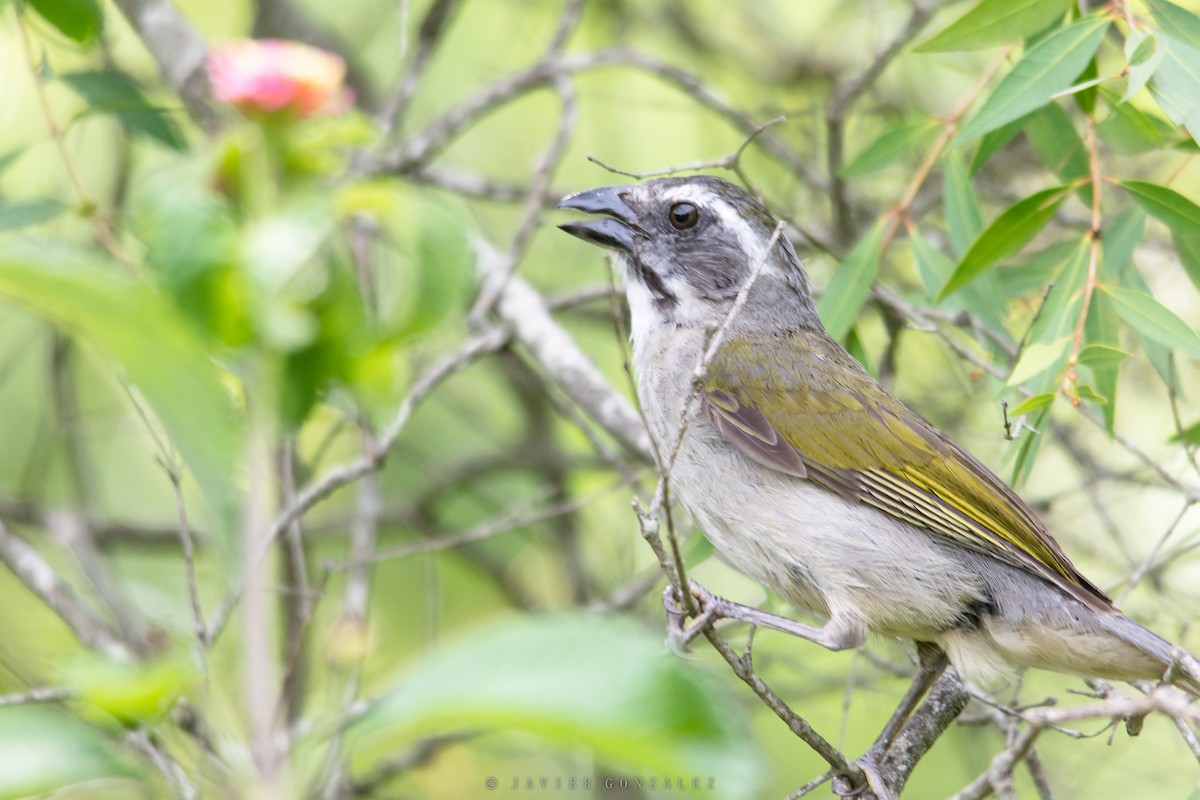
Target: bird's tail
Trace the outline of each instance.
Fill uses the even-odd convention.
[[[1162,666],[1162,674],[1153,677],[1170,679],[1171,683],[1196,698],[1200,700],[1200,662],[1195,657],[1120,613],[1103,614],[1103,626],[1113,635],[1148,655]]]

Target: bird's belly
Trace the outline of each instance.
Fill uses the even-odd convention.
[[[979,579],[970,567],[928,534],[867,506],[850,501],[805,480],[776,472],[748,460],[703,419],[693,420],[670,478],[675,495],[726,560],[741,571],[766,584],[798,606],[824,617],[851,615],[861,618],[872,632],[908,638],[929,638],[959,624],[985,596]]]

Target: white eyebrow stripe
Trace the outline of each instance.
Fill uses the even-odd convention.
[[[677,202],[689,202],[718,215],[722,222],[737,238],[741,252],[747,256],[748,261],[755,263],[762,255],[762,249],[764,244],[749,223],[725,199],[706,188],[702,188],[696,184],[684,184],[668,188],[662,195],[664,201],[669,204]]]

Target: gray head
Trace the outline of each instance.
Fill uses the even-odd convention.
[[[626,274],[627,291],[636,328],[656,324],[710,327],[721,322],[758,265],[762,265],[735,327],[750,326],[762,331],[820,327],[804,270],[787,238],[780,236],[769,254],[764,253],[777,224],[764,205],[737,186],[712,176],[658,179],[635,185],[601,187],[569,196],[556,206],[605,216],[605,218],[562,224],[561,230],[614,251]]]

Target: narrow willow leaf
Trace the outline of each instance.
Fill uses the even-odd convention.
[[[1172,234],[1174,246],[1181,263],[1194,286],[1200,289],[1200,230],[1173,229]]]
[[[1184,127],[1195,141],[1200,145],[1200,48],[1163,33],[1158,36],[1163,57],[1149,85],[1152,94],[1161,109],[1171,121]]]
[[[1185,390],[1180,382],[1173,352],[1170,346],[1143,335],[1135,328],[1134,330],[1148,359],[1166,386],[1175,392],[1182,400],[1185,396]],[[1117,275],[1117,284],[1125,289],[1151,296],[1151,290],[1141,273],[1131,265]],[[1119,316],[1116,302],[1108,294],[1100,293],[1098,296],[1109,302]]]
[[[1034,430],[1023,431],[1016,443],[1015,448],[1009,451],[1014,465],[1010,482],[1014,487],[1024,484],[1031,472],[1042,441],[1042,436],[1037,432],[1043,429],[1050,411],[1050,405],[1032,413],[1032,419],[1027,425]]]
[[[956,151],[952,151],[945,156],[943,180],[943,204],[945,211],[949,236],[954,253],[960,260],[983,229],[981,203],[978,195],[970,180],[961,155]]]
[[[167,111],[150,104],[136,83],[121,73],[113,72],[86,71],[63,74],[58,78],[89,104],[86,113],[111,114],[129,132],[146,136],[174,150],[184,150],[185,142],[181,133]]]
[[[1082,290],[1086,281],[1090,252],[1090,239],[1085,236],[1079,239],[1074,248],[1069,254],[1054,279],[1053,285],[1042,305],[1041,311],[1028,333],[1027,338],[1029,342],[1052,343],[1074,332],[1082,306]],[[1048,387],[1036,386],[1034,391],[1046,391]]]
[[[889,129],[868,146],[839,172],[841,177],[852,180],[868,176],[892,164],[902,156],[922,150],[939,128],[937,121],[930,119]]]
[[[1002,316],[1004,305],[995,301],[1001,294],[1000,282],[994,275],[984,275],[970,285],[963,288],[955,297],[946,302],[949,309],[961,306],[998,334],[1006,331]],[[910,238],[914,259],[929,299],[935,298],[955,269],[955,262],[931,244],[921,232],[917,231]]]
[[[1077,106],[1089,117],[1093,117],[1098,91],[1096,87],[1100,82],[1107,80],[1107,76],[1099,76],[1097,60],[1094,56],[1088,63],[1085,69],[1078,77],[1075,84],[1067,89],[1052,95],[1052,99],[1067,95],[1073,96]]]
[[[1006,382],[1006,386],[1016,386],[1024,383],[1033,377],[1051,368],[1064,363],[1073,339],[1069,335],[1052,342],[1033,342],[1024,349]]]
[[[28,151],[29,147],[20,147],[0,157],[0,175],[17,160]]]
[[[1004,258],[1018,251],[1036,235],[1052,217],[1065,198],[1071,187],[1060,186],[1044,190],[1018,202],[1004,211],[977,239],[965,255],[938,297],[942,299],[965,285]]]
[[[1171,443],[1185,443],[1195,446],[1200,444],[1200,421],[1185,428],[1181,431],[1171,436],[1167,441]],[[1193,798],[1198,796],[1194,794]]]
[[[1103,286],[1104,290],[1115,300],[1119,315],[1140,335],[1196,359],[1200,359],[1200,336],[1180,318],[1147,293],[1111,286]]]
[[[1042,393],[1027,398],[1014,407],[1008,410],[1010,418],[1018,417],[1044,408],[1050,405],[1058,395],[1055,393]]]
[[[1088,65],[1112,20],[1101,14],[1086,17],[1051,34],[1033,46],[990,94],[974,117],[961,129],[954,142],[960,144],[993,130],[1042,106],[1055,94],[1069,87]]]
[[[26,0],[28,5],[66,37],[80,44],[87,44],[97,38],[103,26],[103,15],[100,4],[97,0]]]
[[[972,175],[978,172],[992,156],[1006,145],[1019,133],[1023,130],[1033,115],[1027,114],[1000,127],[984,135],[972,158],[968,171]]]
[[[1018,298],[1043,293],[1048,285],[1054,283],[1056,271],[1065,263],[1078,246],[1076,242],[1068,241],[1053,244],[1039,251],[1023,256],[1016,264],[999,269],[994,272],[999,282],[999,287],[1004,298]],[[988,276],[984,275],[961,290],[965,292]]]
[[[1168,0],[1146,0],[1146,4],[1151,10],[1155,22],[1161,30],[1177,40],[1200,50],[1200,18],[1194,13]]]
[[[1123,272],[1131,263],[1133,254],[1144,233],[1146,218],[1146,213],[1139,208],[1131,208],[1104,226],[1101,237],[1102,249],[1102,273],[1111,276],[1115,276]]]
[[[487,729],[520,730],[565,748],[587,747],[600,763],[659,774],[712,775],[724,797],[761,798],[764,764],[743,712],[699,665],[669,655],[657,637],[632,621],[595,615],[563,613],[505,620],[446,643],[422,656],[399,682],[350,731],[356,751],[391,750],[433,732]]]
[[[1124,153],[1140,153],[1167,148],[1176,145],[1182,140],[1177,128],[1159,115],[1146,112],[1131,103],[1122,102],[1102,88],[1100,93],[1110,104],[1111,113],[1096,127],[1098,136],[1115,150]]]
[[[1126,102],[1143,89],[1156,72],[1161,63],[1164,53],[1153,34],[1142,29],[1134,28],[1126,39],[1125,50],[1128,66],[1128,76],[1126,90],[1121,98],[1122,103]]]
[[[1086,345],[1080,353],[1079,369],[1090,374],[1092,383],[1097,393],[1107,399],[1101,408],[1108,432],[1112,435],[1115,425],[1119,369],[1123,360],[1115,355],[1124,352],[1117,347],[1120,341],[1120,318],[1110,297],[1098,291],[1092,296],[1084,331]]]
[[[862,237],[836,271],[818,305],[818,312],[830,335],[836,339],[842,338],[848,331],[869,293],[879,266],[886,223],[880,220]]]
[[[1134,201],[1146,211],[1154,216],[1173,230],[1196,231],[1200,230],[1200,206],[1173,189],[1143,181],[1123,181],[1119,184],[1127,190]]]
[[[1065,184],[1090,176],[1090,165],[1086,147],[1067,112],[1060,105],[1051,103],[1044,106],[1032,115],[1026,129],[1026,135],[1044,164]],[[1091,182],[1084,182],[1079,188],[1081,198],[1086,205],[1091,205]]]
[[[1064,15],[1070,4],[1061,0],[983,0],[948,27],[916,48],[916,52],[938,52],[983,49],[1024,38],[1040,31]]]
[[[33,226],[51,220],[67,210],[67,206],[59,200],[51,198],[42,198],[18,202],[6,205],[0,205],[0,231],[13,230]]]
[[[1092,366],[1119,363],[1128,358],[1131,354],[1115,346],[1104,344],[1087,344],[1080,352],[1077,359],[1077,363]]]

